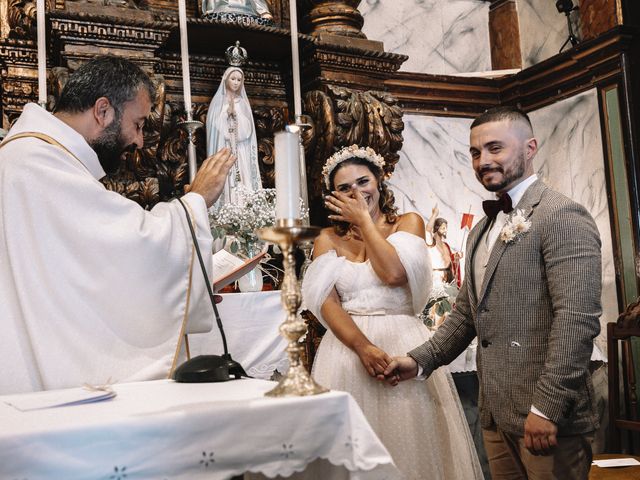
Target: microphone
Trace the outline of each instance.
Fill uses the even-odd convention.
[[[174,378],[177,382],[190,383],[221,382],[248,376],[241,365],[232,358],[228,351],[227,343],[222,322],[216,304],[216,297],[221,297],[214,295],[210,280],[209,280],[196,237],[195,231],[188,212],[182,200],[177,198],[185,212],[187,221],[206,286],[213,309],[217,325],[221,335],[224,353],[223,355],[200,355],[186,361],[177,368],[174,373]]]

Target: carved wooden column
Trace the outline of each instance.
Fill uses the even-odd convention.
[[[518,14],[515,0],[492,0],[489,13],[489,25],[492,65],[493,70],[517,68],[522,68],[522,58],[520,42],[520,32]]]
[[[367,38],[361,30],[364,23],[363,18],[357,8],[361,0],[305,0],[310,7],[307,15],[304,19],[304,23],[307,27],[308,33],[317,36],[325,34],[362,38]]]
[[[31,3],[18,0],[3,1],[0,7],[0,14],[2,18],[0,22],[0,55],[2,82],[2,119],[0,126],[7,130],[20,113],[25,103],[37,100],[37,54],[35,38],[36,34],[36,15],[35,2]]]

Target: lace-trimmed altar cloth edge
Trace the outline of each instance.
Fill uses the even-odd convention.
[[[428,248],[425,241],[421,237],[403,231],[393,233],[387,237],[387,241],[394,247],[406,272],[409,288],[411,293],[413,314],[417,315],[421,313],[428,300],[432,285],[431,264]],[[303,301],[303,309],[310,310],[325,328],[329,327],[321,314],[322,305],[341,276],[345,263],[349,261],[344,257],[338,257],[335,250],[330,250],[315,259],[309,267],[304,278],[302,287]],[[374,315],[370,313],[359,313],[363,310],[357,309],[355,315]],[[391,311],[384,313],[374,313],[376,315],[393,314]],[[372,311],[378,312],[380,308]]]
[[[349,467],[341,463],[335,463],[330,459],[322,457],[317,457],[300,469],[287,475],[277,475],[278,479],[284,476],[289,480],[329,479],[333,478],[353,480],[402,480],[402,476],[395,465],[391,464],[380,464],[370,470],[350,470]],[[268,476],[260,472],[251,472],[244,472],[244,480],[262,480],[266,478],[276,478],[276,476]],[[340,467],[344,468],[347,471],[340,471]]]
[[[258,472],[254,470],[250,472],[263,474],[270,479],[278,475],[293,480],[297,477],[289,477],[296,473],[305,472],[300,478],[332,478],[315,475],[313,469],[308,471],[306,469],[317,460],[325,460],[334,466],[341,466],[349,471],[349,480],[399,480],[403,477],[394,465],[388,452],[382,445],[371,442],[356,432],[354,435],[348,436],[346,443],[332,442],[331,450],[325,455],[320,455],[308,460],[304,465],[272,471],[263,468]],[[353,398],[349,395],[347,405],[342,407],[348,411],[348,417],[352,419],[354,426],[362,421],[366,422],[367,428],[371,429],[360,408]],[[353,456],[344,455],[344,448],[353,449]],[[370,434],[375,435],[372,430]]]
[[[156,381],[114,385],[119,401],[59,409],[54,416],[49,411],[17,412],[3,402],[10,397],[0,397],[0,423],[4,426],[0,436],[0,477],[36,480],[48,478],[106,478],[117,470],[142,478],[170,478],[174,480],[220,480],[249,471],[258,472],[269,478],[279,475],[285,477],[310,467],[318,459],[327,459],[332,466],[347,468],[349,480],[376,480],[400,478],[388,452],[374,433],[354,399],[346,393],[336,391],[312,397],[265,398],[264,393],[274,387],[274,382],[245,379],[221,384],[180,384],[170,381]],[[33,455],[32,445],[38,445],[47,455]],[[244,447],[239,449],[236,441],[242,431]],[[308,476],[304,478],[346,478],[342,476]],[[93,442],[82,441],[89,437],[94,438]]]

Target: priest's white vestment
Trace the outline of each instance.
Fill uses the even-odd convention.
[[[99,181],[105,174],[94,151],[78,132],[35,104],[28,104],[6,138],[25,132],[41,133],[56,140],[62,147],[34,138],[19,138],[0,148],[0,394],[79,386],[84,383],[99,384],[109,380],[119,382],[166,378],[178,361],[187,320],[191,331],[206,331],[212,327],[212,311],[183,209],[178,202],[160,203],[148,212],[132,201],[106,189]],[[212,240],[205,201],[199,194],[189,193],[182,197],[193,221],[200,247],[210,274]]]

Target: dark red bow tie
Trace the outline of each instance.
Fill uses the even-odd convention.
[[[494,220],[499,212],[502,211],[507,214],[513,211],[512,201],[510,196],[506,193],[495,200],[486,200],[482,202],[482,207],[487,217],[488,217],[492,220]]]

